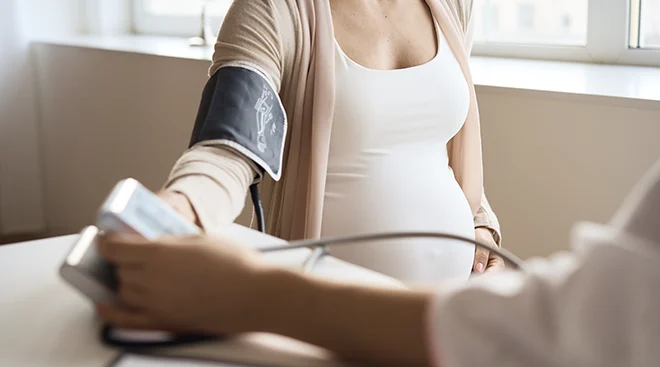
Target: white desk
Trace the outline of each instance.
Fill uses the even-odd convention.
[[[77,237],[73,235],[0,247],[0,366],[19,367],[47,366],[52,367],[105,367],[119,355],[118,351],[103,346],[99,341],[98,335],[100,325],[94,314],[92,305],[59,278],[57,271],[61,262]],[[266,334],[252,334],[227,342],[173,349],[163,352],[167,354],[198,356],[215,359],[258,364],[290,366],[294,367],[335,366],[339,364],[330,360],[325,352],[317,348],[288,339]],[[399,283],[382,275],[352,266],[333,258],[324,258],[317,266],[315,274],[332,279],[400,287]],[[267,255],[270,260],[290,266],[300,266],[308,253],[307,249]],[[240,228],[234,228],[235,234],[257,245],[264,245],[263,240]]]

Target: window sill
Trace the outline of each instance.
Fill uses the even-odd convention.
[[[600,99],[610,103],[652,103],[655,107],[660,108],[660,68],[648,67],[592,64],[586,63],[530,60],[473,56],[470,61],[475,84],[480,91],[539,93],[559,97]],[[122,52],[192,60],[209,61],[213,53],[213,46],[197,47],[189,46],[187,39],[183,38],[126,35],[124,36],[75,36],[62,38],[34,40],[36,43]]]
[[[613,99],[619,102],[650,102],[660,105],[660,67],[651,67],[616,65],[607,65],[586,63],[486,57],[472,57],[470,62],[474,82],[478,87],[525,91],[541,92],[574,98],[578,96],[595,99],[601,99],[611,103]]]
[[[152,36],[122,35],[120,36],[98,36],[78,35],[80,36],[59,37],[51,39],[41,39],[33,40],[33,43],[85,48],[120,52],[140,54],[173,58],[207,61],[211,60],[213,53],[213,46],[190,46],[187,38]]]

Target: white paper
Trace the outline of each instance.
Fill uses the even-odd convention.
[[[246,365],[232,364],[203,360],[188,359],[151,356],[132,354],[123,354],[117,362],[111,365],[111,367],[253,367]]]

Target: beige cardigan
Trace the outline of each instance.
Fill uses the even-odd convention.
[[[329,0],[234,0],[220,30],[209,75],[226,65],[243,65],[260,71],[269,77],[272,84],[278,91],[290,122],[284,154],[283,177],[278,183],[266,176],[260,186],[264,202],[269,233],[285,239],[315,238],[320,236],[326,175],[334,104],[334,33]],[[221,225],[235,220],[243,206],[248,188],[255,176],[256,169],[249,160],[225,147],[214,146],[212,142],[203,142],[184,153],[171,172],[165,187],[185,194],[189,198],[206,232],[212,232]],[[434,17],[439,24],[451,49],[461,66],[470,87],[471,105],[464,126],[448,145],[450,165],[473,211],[476,227],[487,227],[499,233],[499,224],[483,192],[481,139],[477,103],[468,63],[471,40],[471,0],[426,0]]]

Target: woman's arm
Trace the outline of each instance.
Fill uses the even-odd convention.
[[[481,204],[474,218],[475,227],[477,230],[477,239],[484,241],[493,245],[501,247],[502,243],[502,236],[499,221],[495,213],[492,209],[483,189],[482,194]],[[472,50],[474,35],[475,24],[473,16],[473,12],[474,4],[473,0],[449,0],[455,3],[453,7],[457,13],[456,17],[460,20],[463,34],[465,49],[466,53],[470,55]],[[478,256],[489,258],[489,254],[482,253]]]
[[[258,253],[228,241],[219,242],[208,237],[163,239],[156,244],[137,237],[129,240],[104,239],[100,246],[101,254],[116,266],[120,281],[119,296],[125,309],[112,305],[99,307],[100,314],[108,323],[122,327],[220,334],[258,331],[280,334],[323,347],[346,359],[381,366],[416,366],[420,365],[469,366],[509,365],[522,366],[653,366],[660,359],[656,342],[660,336],[659,321],[655,311],[660,308],[660,278],[656,265],[660,256],[657,243],[628,234],[604,231],[598,236],[589,235],[580,240],[577,252],[558,255],[548,260],[529,261],[526,274],[509,271],[480,277],[454,288],[447,286],[435,297],[424,291],[393,290],[333,283],[264,263]]]
[[[284,57],[291,48],[286,42],[294,39],[291,24],[285,17],[292,17],[284,2],[271,0],[258,1],[236,0],[232,5],[226,16],[217,38],[213,60],[209,73],[211,77],[203,94],[196,125],[196,136],[201,142],[183,154],[173,169],[165,185],[165,191],[160,194],[162,198],[191,220],[196,222],[208,232],[213,233],[223,225],[233,222],[241,212],[249,186],[261,170],[249,157],[221,143],[228,139],[221,131],[237,132],[253,125],[254,104],[237,106],[235,101],[249,101],[259,91],[250,90],[247,96],[245,88],[227,89],[226,79],[218,80],[224,67],[230,66],[244,69],[260,75],[257,79],[265,80],[272,88],[276,95],[279,91],[285,67]],[[237,80],[244,86],[255,80],[240,75]],[[204,134],[200,135],[198,129],[202,126]],[[237,110],[238,107],[250,109],[246,111]],[[241,95],[227,96],[233,92]],[[215,140],[218,144],[210,145]]]

